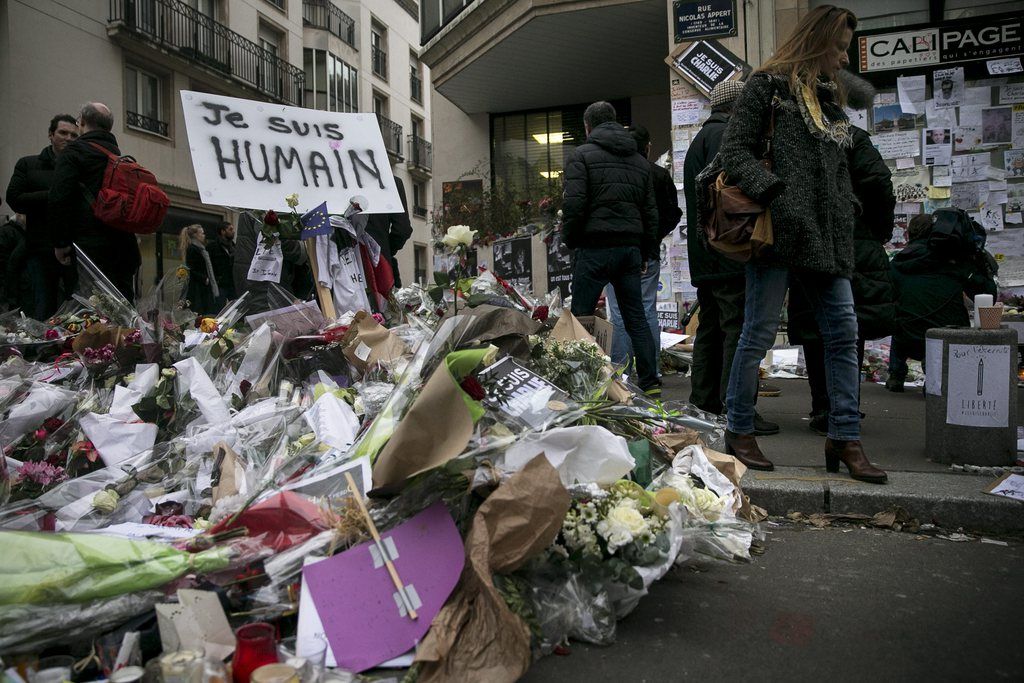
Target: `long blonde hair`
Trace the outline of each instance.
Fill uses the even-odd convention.
[[[820,59],[831,50],[845,29],[856,30],[857,18],[850,10],[832,5],[822,5],[812,10],[802,18],[789,37],[757,71],[775,74],[788,79],[791,91],[797,92],[804,86],[816,98],[816,83],[821,72]],[[837,98],[840,105],[846,105],[846,92],[837,81]]]
[[[193,224],[183,228],[179,235],[179,246],[182,259],[184,259],[189,245],[192,239],[194,238],[198,239],[199,236],[204,234],[204,230],[202,226],[198,224]]]

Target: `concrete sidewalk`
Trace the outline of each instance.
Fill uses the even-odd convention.
[[[753,503],[766,508],[771,515],[784,515],[792,511],[873,514],[900,505],[922,523],[932,523],[944,528],[995,533],[1024,533],[1024,503],[984,493],[984,489],[995,480],[991,477],[952,471],[948,465],[929,461],[925,448],[925,400],[921,390],[909,387],[902,395],[886,391],[882,385],[863,383],[861,409],[866,415],[862,425],[862,441],[869,459],[889,473],[889,484],[877,485],[854,481],[847,476],[844,466],[838,474],[827,474],[824,465],[824,438],[809,430],[810,391],[806,380],[769,380],[782,389],[781,397],[759,397],[757,410],[767,419],[780,424],[780,434],[758,438],[760,446],[777,468],[772,472],[748,471],[741,484]],[[664,399],[687,400],[690,394],[689,377],[665,376]]]

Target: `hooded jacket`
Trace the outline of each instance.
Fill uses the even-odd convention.
[[[617,122],[607,122],[594,127],[585,143],[573,152],[566,166],[564,175],[563,240],[569,249],[603,247],[639,247],[645,256],[658,249],[658,214],[653,185],[653,176],[649,162],[637,152],[636,144],[629,132]]]
[[[699,234],[696,177],[717,156],[729,119],[729,114],[719,112],[711,114],[693,140],[686,154],[684,164],[684,188],[687,217],[686,229],[688,258],[690,267],[691,283],[696,287],[733,278],[744,278],[745,264],[730,259],[710,248]]]
[[[897,323],[894,337],[904,343],[922,342],[928,329],[951,326],[969,327],[970,319],[962,297],[966,295],[972,298],[978,294],[996,295],[997,287],[981,253],[965,261],[952,261],[936,254],[928,247],[926,234],[912,241],[892,259],[891,272],[896,294],[897,308]]]

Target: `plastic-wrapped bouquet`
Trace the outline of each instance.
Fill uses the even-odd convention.
[[[608,358],[598,346],[586,340],[559,340],[549,337],[531,337],[531,352],[528,365],[536,372],[552,383],[567,391],[577,400],[588,400],[594,397],[606,383],[604,372],[609,362]]]

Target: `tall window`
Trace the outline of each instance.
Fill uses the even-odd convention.
[[[413,183],[413,214],[419,217],[425,217],[427,213],[426,202],[426,184],[422,182],[417,181]]]
[[[260,84],[264,90],[279,95],[281,90],[281,80],[279,70],[278,58],[282,51],[281,46],[283,41],[280,32],[261,21],[258,30],[258,44],[267,54],[260,64]]]
[[[126,65],[125,94],[126,122],[129,127],[136,129],[167,136],[168,130],[167,118],[164,114],[163,87],[162,79],[158,75],[133,65]]]
[[[389,113],[388,98],[384,95],[375,91],[373,93],[373,112],[379,116],[387,118]]]
[[[338,57],[324,50],[317,50],[306,48],[304,52],[305,92],[308,106],[326,111],[354,112],[358,111],[358,71]]]
[[[425,284],[427,277],[427,246],[415,243],[414,248],[414,277],[415,281],[421,284]]]
[[[371,44],[371,61],[373,73],[384,80],[388,80],[387,59],[387,29],[374,20],[371,25],[370,46]]]
[[[414,53],[410,53],[410,96],[413,101],[423,104],[423,82],[421,65],[418,59]]]

